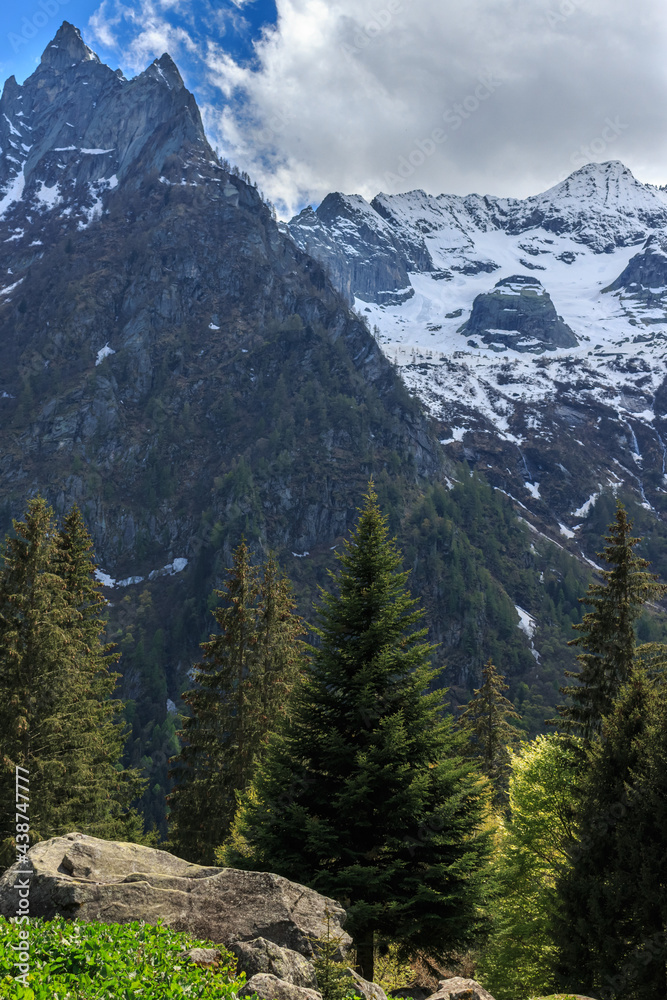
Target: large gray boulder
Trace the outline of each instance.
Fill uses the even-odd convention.
[[[327,914],[329,918],[331,936],[340,939],[342,954],[351,946],[351,938],[342,929],[346,911],[335,901],[277,875],[194,865],[166,852],[134,844],[104,841],[77,832],[36,844],[28,854],[33,869],[30,892],[30,915],[50,919],[59,914],[69,918],[107,923],[123,923],[138,920],[155,925],[159,920],[179,931],[229,947],[239,942],[256,942],[258,938],[285,950],[280,969],[284,975],[291,968],[298,970],[297,979],[303,981],[304,970],[288,951],[309,958],[313,957],[313,940],[327,936]],[[0,877],[0,916],[13,917],[17,908],[17,890],[13,887],[18,877],[25,878],[26,867],[15,865]]]
[[[230,943],[229,950],[238,958],[238,968],[247,974],[248,979],[258,974],[268,974],[299,987],[310,989],[317,989],[317,978],[314,965],[300,953],[290,949],[280,947],[272,941],[259,937],[249,941],[238,941]]]

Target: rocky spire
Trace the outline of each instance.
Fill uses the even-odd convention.
[[[78,28],[64,20],[56,35],[43,52],[40,65],[60,71],[64,71],[74,63],[86,61],[100,62],[98,57],[84,42]]]
[[[166,84],[171,90],[184,88],[184,83],[177,67],[171,56],[165,52],[159,59],[155,59],[145,72],[146,75]]]

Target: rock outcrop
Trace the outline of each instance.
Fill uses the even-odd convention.
[[[316,211],[309,206],[289,223],[288,231],[297,245],[325,267],[335,287],[353,304],[356,296],[365,301],[387,305],[400,304],[415,295],[408,276],[411,270],[432,270],[430,256],[422,238],[404,239],[396,235],[374,206],[358,195],[347,196],[337,193],[328,194]]]
[[[539,280],[522,275],[515,275],[498,282],[491,292],[478,295],[474,301],[470,318],[460,329],[461,333],[480,340],[497,351],[509,348],[522,352],[538,353],[559,348],[576,347],[578,342],[576,336],[557,314],[549,293],[543,288]]]
[[[351,945],[351,938],[343,930],[345,912],[338,903],[277,875],[194,865],[163,851],[133,844],[109,842],[76,832],[34,845],[28,855],[32,865],[30,900],[31,916],[52,919],[57,913],[69,918],[107,923],[122,923],[138,920],[154,925],[160,920],[174,929],[236,949],[237,956],[265,954],[283,980],[292,977],[296,985],[315,980],[308,976],[308,958],[313,955],[313,940],[327,935],[327,914],[332,935],[340,939],[343,952]],[[16,912],[16,877],[26,870],[15,865],[0,878],[0,915],[10,917]]]
[[[270,975],[299,987],[310,989],[317,989],[317,978],[313,964],[302,954],[294,950],[280,947],[274,942],[260,936],[251,940],[235,941],[228,946],[230,951],[237,957],[240,969],[246,972],[248,978],[258,975]]]

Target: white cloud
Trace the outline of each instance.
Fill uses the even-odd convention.
[[[89,29],[94,39],[105,47],[122,54],[123,64],[133,73],[142,72],[151,61],[168,51],[176,61],[185,53],[194,54],[198,53],[198,46],[189,32],[169,20],[170,14],[178,8],[179,14],[183,5],[179,0],[143,0],[131,6],[115,0],[104,0],[89,20]],[[122,25],[124,29],[131,28],[131,37],[128,43],[122,44],[119,29]]]
[[[664,57],[667,29],[662,0],[515,0],[339,0],[277,0],[278,24],[255,43],[255,62],[235,61],[220,30],[212,35],[171,25],[167,1],[143,0],[133,8],[135,31],[128,56],[139,69],[164,46],[178,62],[179,51],[195,59],[199,68],[184,77],[198,95],[209,134],[227,156],[249,172],[287,215],[307,201],[319,201],[330,189],[373,194],[420,187],[432,192],[483,193],[523,195],[548,187],[580,165],[576,158],[621,159],[643,180],[666,183],[667,142]],[[113,32],[113,19],[107,16],[106,25]]]

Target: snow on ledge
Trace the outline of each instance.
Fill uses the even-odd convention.
[[[580,508],[572,512],[573,516],[578,518],[587,516],[591,509],[595,504],[600,496],[602,491],[602,485],[600,484],[597,492],[592,493],[588,499]]]
[[[121,587],[125,587],[137,584],[143,582],[145,578],[141,576],[134,576],[118,581],[100,569],[96,569],[94,575],[97,581],[107,588]],[[151,581],[159,577],[166,576],[172,576],[183,571],[189,563],[187,558],[180,557],[173,560],[173,562],[159,569],[151,571],[148,576],[148,580]]]
[[[464,436],[468,429],[469,428],[457,427],[450,428],[451,437],[441,440],[439,444],[443,445],[462,441]]]
[[[515,605],[516,610],[519,616],[519,627],[527,636],[531,640],[537,628],[537,622],[530,614],[519,606]]]
[[[112,355],[116,353],[115,350],[111,349],[108,343],[103,347],[97,353],[95,364],[96,366],[100,365],[103,360],[107,357]]]

